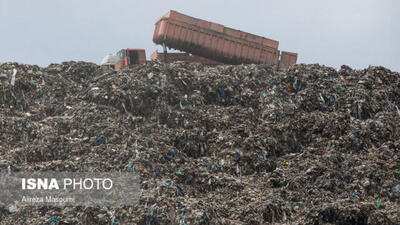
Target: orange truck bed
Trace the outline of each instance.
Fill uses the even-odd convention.
[[[290,67],[292,65],[296,64],[297,58],[297,53],[293,53],[284,51],[281,52],[281,57],[279,63],[279,68],[282,69],[286,69]]]
[[[222,25],[191,17],[175,11],[170,11],[156,22],[153,38],[153,42],[157,44],[164,44],[169,47],[227,64],[236,64],[249,63],[275,65],[279,64],[280,53],[278,49],[279,42],[274,40],[269,39],[238,30],[226,27]],[[281,64],[284,66],[295,64],[293,56],[295,55],[297,61],[297,54],[290,53],[285,56],[286,62]]]

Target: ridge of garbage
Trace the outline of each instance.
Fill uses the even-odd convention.
[[[22,207],[16,210],[0,207],[0,223],[46,224],[50,223],[111,224],[117,220],[122,224],[388,224],[400,224],[400,74],[380,66],[357,70],[343,65],[339,70],[316,64],[298,64],[283,73],[265,65],[223,65],[212,67],[181,62],[166,64],[156,61],[119,71],[84,62],[66,62],[43,67],[13,63],[0,64],[0,171],[131,171],[141,176],[141,196],[138,205],[119,207]]]

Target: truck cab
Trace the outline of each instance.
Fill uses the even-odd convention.
[[[145,50],[143,49],[133,49],[129,48],[127,49],[123,49],[117,52],[116,57],[117,55],[117,61],[115,65],[115,69],[118,70],[122,68],[129,67],[130,65],[141,64],[146,62],[146,57]]]

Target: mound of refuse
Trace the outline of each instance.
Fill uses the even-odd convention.
[[[296,65],[283,73],[265,65],[224,65],[209,67],[181,62],[166,64],[155,61],[119,71],[84,62],[68,62],[41,67],[14,63],[0,64],[0,171],[57,171],[80,172],[93,171],[110,172],[119,171],[136,173],[140,178],[140,198],[137,204],[118,207],[60,207],[34,206],[14,207],[0,206],[0,222],[4,224],[245,224],[400,224],[400,81],[400,74],[381,67],[371,67],[356,71],[344,65],[339,70],[319,65]]]

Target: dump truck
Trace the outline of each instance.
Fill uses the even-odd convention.
[[[171,10],[156,22],[153,37],[154,43],[163,45],[164,53],[155,52],[151,55],[151,60],[159,60],[165,62],[183,61],[201,63],[205,65],[234,64],[265,64],[275,66],[282,70],[286,69],[295,64],[297,60],[297,53],[282,51],[278,51],[279,42],[274,40],[226,27],[219,24],[188,16],[178,12]],[[112,66],[113,62],[116,70],[132,65],[146,63],[146,54],[144,49],[127,48],[119,51],[114,55],[106,56],[103,60],[102,64]],[[167,47],[183,51],[183,53],[167,53]]]
[[[247,64],[251,63],[258,64],[265,64],[275,66],[281,69],[286,69],[297,62],[297,53],[283,51],[282,54],[278,49],[279,42],[275,40],[270,39],[227,27],[219,24],[196,18],[185,15],[176,11],[171,10],[156,22],[153,37],[153,42],[162,45],[188,53],[226,64]]]
[[[140,49],[128,48],[126,49],[122,49],[116,53],[116,58],[115,69],[118,70],[121,68],[127,67],[130,65],[146,63],[146,54],[144,49]]]

